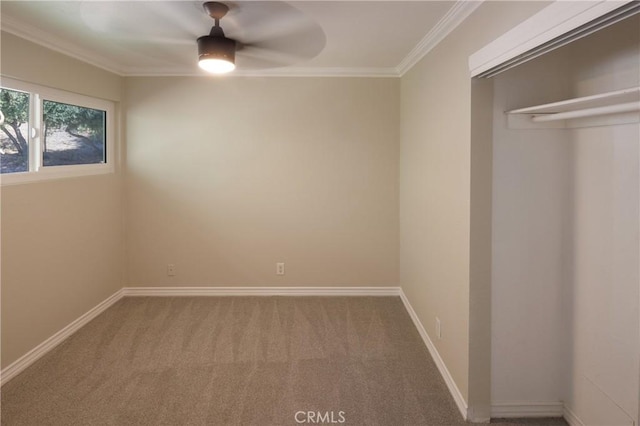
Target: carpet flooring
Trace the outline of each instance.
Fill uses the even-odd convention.
[[[1,394],[1,425],[288,425],[307,424],[456,426],[465,424],[447,388],[402,303],[398,297],[229,297],[167,298],[140,297],[122,299],[3,387]],[[562,419],[545,419],[525,424],[565,425]],[[503,425],[519,425],[515,420],[510,420]]]

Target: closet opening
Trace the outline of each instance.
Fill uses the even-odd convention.
[[[638,425],[640,405],[640,21],[638,2],[632,2],[603,16],[603,25],[590,27],[594,30],[574,38],[567,36],[565,44],[516,65],[516,58],[501,65],[488,65],[472,79],[471,212],[471,359],[478,353],[489,373],[470,365],[470,406],[473,398],[473,385],[490,387],[490,417],[532,417],[563,416],[570,425]]]

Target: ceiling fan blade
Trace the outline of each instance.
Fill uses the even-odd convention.
[[[306,61],[318,55],[326,45],[326,36],[321,27],[312,19],[296,8],[287,3],[274,1],[251,1],[233,4],[229,13],[221,22],[228,37],[239,41],[238,58],[251,58],[251,61],[239,60],[238,66],[246,68],[261,68],[290,65]]]
[[[277,68],[303,62],[306,58],[298,56],[255,46],[246,46],[236,54],[236,63],[240,69],[256,69]]]
[[[150,44],[157,45],[186,46],[195,46],[196,44],[192,37],[168,37],[147,35],[139,34],[141,35],[129,34],[118,34],[107,37],[111,40],[119,42],[125,42],[128,44],[145,45]]]
[[[156,44],[178,44],[195,43],[195,39],[199,36],[197,28],[203,19],[201,9],[194,4],[189,3],[188,5],[171,2],[154,2],[150,8],[148,2],[116,2],[90,1],[81,3],[80,10],[81,21],[96,33],[115,41],[122,41],[139,44],[151,43]],[[166,29],[163,35],[148,32],[150,27],[157,27]],[[141,14],[145,15],[146,25],[141,26],[138,18]]]
[[[246,27],[256,27],[274,19],[279,19],[280,23],[304,20],[311,20],[304,13],[294,6],[284,1],[266,1],[260,0],[231,2],[222,0],[229,7],[229,11],[222,21],[232,21],[236,24]]]
[[[248,40],[257,40],[289,34],[293,34],[302,31],[313,31],[323,34],[322,28],[310,18],[297,11],[282,13],[278,11],[272,11],[264,10],[264,6],[258,5],[254,7],[258,10],[251,9],[247,6],[237,13],[238,15],[229,19],[235,28],[238,28],[238,36]],[[222,21],[223,26],[228,23]]]
[[[319,34],[313,30],[306,29],[302,29],[294,33],[283,34],[279,35],[274,35],[260,39],[249,41],[246,46],[254,47],[273,51],[292,56],[296,56],[302,59],[307,60],[311,59],[319,54],[324,48],[326,44],[326,38],[323,33]]]

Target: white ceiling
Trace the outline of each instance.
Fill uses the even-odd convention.
[[[248,45],[237,54],[237,75],[400,75],[473,11],[480,2],[449,1],[236,1],[227,3],[232,9],[220,23],[227,35]],[[3,1],[1,5],[1,29],[122,75],[198,75],[202,73],[197,66],[196,37],[207,34],[214,22],[203,10],[201,1]]]

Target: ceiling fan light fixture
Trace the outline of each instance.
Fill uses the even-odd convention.
[[[201,59],[199,62],[199,67],[204,70],[210,73],[217,74],[223,74],[231,72],[235,69],[235,64],[226,60],[222,59]]]
[[[222,74],[230,72],[235,69],[235,58],[236,42],[223,36],[206,35],[197,39],[199,59],[198,65],[202,69],[208,72],[218,74]]]

